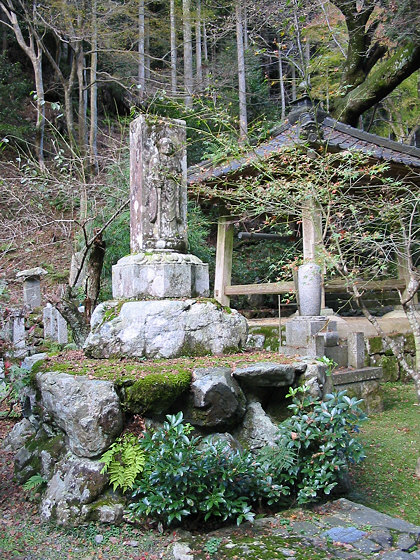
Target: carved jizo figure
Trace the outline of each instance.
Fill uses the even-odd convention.
[[[142,115],[131,124],[130,131],[131,156],[130,163],[131,205],[131,253],[154,250],[169,250],[183,253],[187,252],[186,213],[187,200],[186,183],[186,141],[185,122],[178,120],[170,120]]]

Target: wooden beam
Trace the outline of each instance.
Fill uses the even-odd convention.
[[[242,285],[231,285],[225,287],[225,294],[229,296],[236,295],[266,294],[281,294],[293,292],[295,291],[295,286],[294,282],[281,282],[277,283],[254,284]]]
[[[367,290],[371,291],[390,290],[404,289],[405,285],[405,281],[400,279],[369,280],[360,279],[356,281],[359,289]],[[344,280],[340,279],[338,280],[331,280],[326,282],[325,287],[326,292],[333,293],[343,292],[347,291],[347,287],[348,283]]]
[[[229,306],[230,300],[227,294],[226,289],[231,283],[232,260],[233,244],[233,224],[225,217],[220,217],[218,223],[216,254],[216,265],[215,274],[214,295],[215,299],[223,306]]]
[[[290,281],[283,282],[258,284],[232,285],[225,286],[224,292],[226,296],[246,295],[257,294],[266,294],[264,295],[276,294],[295,293],[295,283]],[[387,279],[385,280],[375,280],[371,281],[359,280],[357,284],[359,288],[372,291],[377,290],[382,290],[403,289],[405,286],[405,281],[396,279]],[[326,291],[330,293],[341,293],[347,291],[347,284],[345,280],[337,280],[328,281],[325,286]]]

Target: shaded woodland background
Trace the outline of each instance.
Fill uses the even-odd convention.
[[[101,297],[108,298],[110,265],[129,251],[126,201],[128,190],[128,124],[139,111],[187,120],[189,165],[211,158],[215,163],[242,153],[270,135],[270,131],[285,119],[289,104],[304,93],[322,101],[325,109],[341,122],[414,146],[420,146],[420,55],[419,12],[416,0],[309,0],[237,1],[191,0],[160,2],[105,1],[37,2],[0,0],[0,205],[0,257],[2,264],[3,297],[13,301],[19,288],[13,283],[16,270],[41,265],[49,271],[47,286],[66,281],[72,253],[79,250],[102,229],[106,249]],[[247,246],[234,267],[238,283],[276,279],[279,246],[264,244],[264,249]],[[214,229],[211,209],[205,214],[192,199],[190,203],[190,242],[193,251],[206,261],[212,262]],[[262,228],[274,225],[257,223],[255,227]]]

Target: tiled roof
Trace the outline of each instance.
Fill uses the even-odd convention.
[[[328,116],[323,119],[321,125],[324,138],[324,144],[330,148],[346,150],[348,149],[361,151],[379,160],[387,161],[391,164],[403,165],[415,168],[420,168],[420,149],[387,139],[355,128],[335,120]],[[241,170],[245,171],[249,167],[253,167],[256,161],[272,156],[283,147],[299,142],[298,129],[297,125],[286,122],[283,126],[277,129],[273,138],[263,143],[239,159],[228,162],[224,165],[213,167],[210,161],[204,162],[188,169],[188,183],[191,184],[218,179]]]

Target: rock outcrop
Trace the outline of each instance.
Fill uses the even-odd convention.
[[[133,301],[124,302],[112,301],[99,305],[92,314],[91,326],[92,330],[85,343],[84,349],[87,356],[95,358],[124,357],[171,358],[187,355],[194,356],[225,353],[242,348],[246,342],[248,329],[246,319],[235,310],[226,311],[219,306],[209,301],[203,302],[191,299],[181,300]]]

